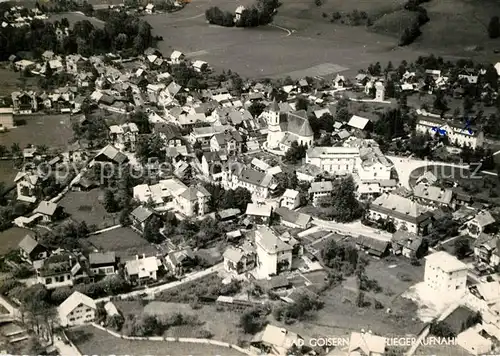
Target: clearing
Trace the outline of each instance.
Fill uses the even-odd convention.
[[[104,207],[99,200],[100,196],[104,194],[98,187],[87,192],[82,192],[72,191],[67,193],[59,203],[64,209],[66,213],[70,214],[72,219],[78,222],[84,221],[88,226],[92,225],[96,225],[98,229],[103,229],[118,224],[118,214],[107,213]]]
[[[2,145],[9,147],[14,143],[18,143],[22,149],[30,144],[35,145],[44,145],[53,148],[65,148],[68,146],[73,134],[69,115],[56,115],[34,114],[32,115],[15,116],[17,121],[25,122],[25,124],[17,126],[5,133],[0,134]]]
[[[8,229],[0,232],[0,255],[4,255],[10,251],[18,248],[19,243],[27,234],[31,234],[33,233],[29,230],[17,227],[12,227]]]
[[[90,326],[83,326],[67,331],[68,336],[83,355],[128,355],[132,352],[137,355],[163,355],[167,354],[179,356],[185,356],[189,355],[196,356],[208,356],[212,355],[229,356],[236,356],[239,354],[236,350],[212,345],[157,341],[136,341],[126,340],[114,337],[106,332]]]
[[[155,254],[158,252],[156,248],[140,236],[140,235],[130,228],[121,227],[116,229],[111,230],[95,235],[90,236],[87,240],[96,247],[104,251],[114,251],[122,261],[127,260],[138,254]]]
[[[20,73],[10,69],[11,68],[0,67],[0,78],[2,78],[2,86],[0,86],[0,96],[10,96],[12,92],[20,90],[23,85],[23,79],[21,79]],[[36,83],[38,78],[34,77],[25,78],[24,88],[27,90],[34,89],[34,90],[38,89]]]

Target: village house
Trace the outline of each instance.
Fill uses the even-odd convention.
[[[285,207],[280,207],[276,209],[275,213],[279,216],[281,224],[288,227],[293,228],[306,229],[310,224],[311,220],[311,216],[309,215],[298,212]]]
[[[113,125],[109,127],[112,144],[119,148],[131,151],[135,151],[139,129],[135,123],[126,123],[121,125]]]
[[[96,252],[89,254],[89,266],[90,270],[94,276],[104,276],[116,274],[117,260],[115,252]]]
[[[494,218],[489,211],[480,211],[472,220],[467,223],[467,230],[470,236],[477,238],[482,233],[488,232],[488,228],[496,222]]]
[[[62,253],[53,255],[42,261],[38,265],[34,264],[37,274],[37,282],[43,284],[47,289],[51,289],[63,287],[71,287],[78,275],[84,273],[81,270],[81,265],[74,256],[68,253]]]
[[[363,332],[352,332],[349,339],[348,356],[366,355],[367,356],[382,356],[386,354],[386,338],[381,336],[375,335],[370,332]]]
[[[218,152],[222,150],[230,155],[236,155],[241,153],[241,149],[243,141],[243,139],[238,131],[234,130],[228,130],[224,132],[216,134],[210,139],[210,150]]]
[[[482,355],[486,355],[491,352],[494,347],[492,340],[492,335],[488,335],[487,331],[483,329],[485,328],[480,324],[479,324],[465,330],[456,336],[456,341],[457,345],[463,348],[472,355],[477,356]]]
[[[136,255],[135,259],[127,261],[125,264],[125,278],[131,283],[140,285],[148,282],[157,280],[157,272],[161,263],[156,256],[145,257],[143,254],[142,257]]]
[[[191,248],[186,248],[181,250],[175,251],[168,253],[165,259],[166,267],[174,276],[178,278],[182,276],[187,272],[197,265],[198,261]]]
[[[52,222],[56,220],[61,216],[62,208],[55,203],[48,201],[41,201],[37,208],[32,212],[35,214],[39,214],[41,217],[42,222],[47,223],[48,223]]]
[[[251,270],[255,268],[257,259],[256,252],[255,248],[249,243],[247,242],[239,247],[230,246],[226,249],[223,255],[224,261],[224,267],[227,272],[234,272],[237,274],[241,274]]]
[[[35,68],[36,64],[35,62],[29,60],[23,59],[20,60],[15,62],[14,65],[14,66],[17,70],[22,72],[26,70],[30,70]]]
[[[264,199],[268,198],[275,184],[272,175],[249,168],[243,168],[240,174],[232,174],[231,177],[232,179],[226,183],[230,189],[235,189],[238,187],[242,187],[247,189],[253,196]]]
[[[310,147],[313,145],[314,135],[305,111],[289,112],[281,112],[280,108],[277,102],[274,100],[270,107],[267,111],[263,112],[263,116],[268,124],[267,146],[271,149],[278,149],[285,152],[290,148],[293,142],[296,142],[300,145]]]
[[[172,64],[179,64],[185,60],[185,55],[181,52],[176,50],[171,54],[170,59]]]
[[[292,253],[293,247],[283,241],[268,227],[262,227],[255,231],[255,241],[258,264],[259,276],[263,278],[274,275],[284,271],[290,270],[292,265]]]
[[[351,147],[315,147],[307,150],[306,155],[306,163],[319,167],[323,172],[327,172],[335,176],[342,176],[353,173],[355,171],[357,162],[360,156],[360,152],[359,148]]]
[[[69,327],[94,322],[97,312],[97,306],[95,301],[91,298],[77,291],[75,291],[62,303],[58,306],[57,311],[61,325],[62,327]]]
[[[376,257],[380,258],[384,257],[388,254],[389,250],[389,242],[371,237],[367,236],[360,235],[356,240],[356,246],[358,249]]]
[[[393,254],[397,255],[401,255],[409,259],[417,258],[418,259],[422,258],[427,252],[427,244],[423,238],[413,233],[406,231],[402,230],[398,230],[392,235],[391,244],[391,249]]]
[[[196,72],[201,73],[205,72],[209,70],[209,66],[207,62],[199,60],[197,60],[193,62],[192,65],[193,68]]]
[[[130,217],[132,221],[132,226],[139,230],[139,231],[143,232],[148,221],[153,217],[154,213],[150,210],[147,208],[143,206],[139,206],[133,210],[130,215]]]
[[[445,300],[450,299],[455,299],[463,297],[466,292],[466,285],[468,268],[466,264],[460,261],[455,257],[444,251],[440,251],[425,257],[425,267],[424,278],[427,288],[440,298]]]
[[[23,91],[21,92],[13,92],[11,95],[13,106],[14,113],[21,114],[31,114],[34,112],[38,111],[38,104],[35,92],[29,91],[30,92]]]
[[[198,185],[191,186],[185,190],[180,194],[176,196],[176,201],[178,210],[183,214],[187,216],[201,216],[205,214],[208,210],[208,202],[211,196],[211,194],[200,184],[196,184]]]
[[[290,189],[286,189],[281,198],[280,202],[280,206],[283,207],[293,210],[300,206],[300,193],[296,190]]]
[[[125,163],[128,161],[128,157],[122,152],[112,145],[108,145],[102,149],[98,152],[94,158],[94,162],[102,162],[102,163],[106,162],[115,164],[120,165]]]
[[[437,208],[445,206],[449,207],[454,208],[454,204],[452,204],[453,196],[453,192],[451,189],[447,189],[435,186],[430,186],[423,184],[419,184],[414,187],[413,193],[415,200],[419,203],[423,205]]]
[[[371,131],[373,128],[373,124],[371,120],[355,115],[353,115],[347,124],[352,130],[367,131]]]
[[[23,172],[18,172],[13,182],[16,183],[17,200],[23,201],[29,203],[35,203],[38,198],[38,184],[40,180],[41,180],[37,174],[27,171]]]
[[[312,182],[311,184],[308,192],[311,197],[313,205],[316,206],[320,203],[322,199],[325,199],[331,195],[334,189],[332,181],[322,181],[320,182]]]
[[[467,146],[473,149],[484,146],[484,132],[473,127],[468,128],[465,123],[461,122],[461,123],[454,122],[450,120],[445,120],[427,116],[422,116],[417,122],[416,127],[416,131],[421,134],[428,134],[434,137],[437,129],[445,131],[450,144],[453,144],[459,146]]]
[[[15,126],[13,112],[13,108],[0,108],[0,132],[2,132],[11,129]]]
[[[273,209],[271,205],[264,202],[257,202],[255,203],[248,203],[247,208],[245,214],[249,224],[258,225],[270,225]]]
[[[21,258],[31,264],[35,261],[42,260],[48,257],[49,251],[46,247],[38,243],[32,236],[28,234],[20,242],[18,246]]]
[[[359,156],[356,160],[355,172],[361,181],[361,182],[368,181],[377,181],[382,182],[391,180],[391,173],[393,165],[385,156],[381,151],[377,143],[370,140],[355,140],[355,139],[345,143],[354,147],[359,146]]]
[[[367,218],[378,223],[379,219],[392,221],[394,223],[396,230],[403,230],[419,234],[428,228],[431,222],[431,219],[429,215],[424,213],[422,207],[409,199],[393,194],[383,194],[372,202],[369,207]]]
[[[250,343],[251,351],[256,354],[264,354],[278,356],[287,356],[291,347],[294,345],[300,348],[304,343],[304,339],[298,334],[276,326],[268,324],[264,330],[255,335]]]
[[[190,134],[189,137],[191,144],[195,144],[197,142],[201,144],[202,148],[209,148],[211,145],[211,141],[212,137],[218,134],[223,134],[229,131],[235,130],[229,125],[220,125],[222,126],[215,125],[217,126],[199,127],[195,127]]]
[[[479,266],[484,265],[490,268],[495,268],[500,265],[500,237],[482,233],[477,237],[477,238],[473,245],[475,261],[479,268],[482,268]]]

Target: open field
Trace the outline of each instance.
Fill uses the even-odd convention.
[[[16,127],[5,133],[0,133],[0,140],[1,144],[9,147],[14,143],[18,143],[22,149],[30,144],[37,145],[45,145],[54,148],[64,148],[69,145],[69,141],[73,136],[73,132],[71,127],[69,115],[54,115],[35,114],[31,115],[16,116],[15,120],[25,120],[25,124]]]
[[[126,260],[137,254],[143,254],[141,253],[150,254],[158,252],[153,246],[133,230],[129,228],[117,228],[97,235],[93,235],[88,238],[88,241],[98,248],[107,251],[114,251],[121,260]]]
[[[227,348],[208,345],[158,341],[133,341],[116,338],[105,332],[91,326],[83,326],[71,330],[67,332],[68,336],[83,355],[128,355],[132,353],[136,355],[161,355],[184,356],[190,355],[195,356],[213,356],[217,355],[224,356],[238,356],[239,354],[236,350]]]
[[[22,83],[20,79],[20,73],[4,67],[2,66],[0,69],[0,77],[2,81],[2,85],[0,87],[0,97],[5,96],[10,96],[12,92],[19,90]],[[32,89],[36,89],[36,83],[37,79],[33,77],[29,78],[26,78],[25,86],[26,90]]]
[[[33,232],[29,230],[16,227],[13,227],[0,232],[0,255],[5,254],[14,249],[17,249],[19,242],[28,234]]]
[[[201,337],[203,330],[209,331],[213,335],[212,339],[228,342],[235,344],[240,340],[245,339],[245,336],[238,324],[241,313],[235,311],[225,310],[216,310],[215,305],[203,305],[198,309],[194,309],[188,304],[152,301],[144,307],[138,302],[120,301],[116,303],[117,307],[125,316],[129,314],[138,315],[146,314],[150,315],[154,315],[160,318],[170,316],[179,313],[186,315],[197,316],[200,325],[182,325],[169,328],[162,336],[175,337]],[[246,335],[246,339],[251,339],[251,335]]]
[[[117,214],[113,214],[107,213],[103,205],[99,201],[99,196],[104,193],[98,188],[85,192],[68,192],[59,203],[64,209],[66,213],[70,214],[72,219],[79,222],[84,220],[88,226],[93,225],[97,225],[98,229],[103,229],[118,224],[118,218]]]
[[[295,72],[308,70],[312,73],[321,69],[321,74],[328,74],[324,71],[328,68],[335,72],[347,68],[355,72],[360,68],[366,68],[370,63],[378,61],[385,63],[390,60],[397,64],[401,59],[411,60],[420,54],[406,49],[395,49],[395,39],[369,32],[364,28],[357,28],[331,24],[326,21],[316,21],[314,17],[310,18],[296,17],[301,16],[300,11],[288,10],[287,6],[301,6],[298,2],[285,2],[274,21],[274,26],[250,29],[232,28],[224,28],[206,24],[204,11],[211,6],[219,6],[222,10],[234,11],[237,5],[224,0],[199,0],[188,5],[182,11],[171,14],[151,15],[144,17],[153,27],[154,34],[163,36],[164,41],[159,43],[159,49],[167,56],[175,49],[182,51],[192,58],[205,60],[217,69],[231,69],[243,76],[258,77],[280,76]]]

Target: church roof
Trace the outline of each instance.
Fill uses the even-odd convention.
[[[287,131],[293,134],[303,137],[313,136],[313,132],[310,125],[306,112],[303,110],[292,113],[288,113],[287,117],[287,121],[286,130]]]

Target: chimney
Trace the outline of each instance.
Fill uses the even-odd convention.
[[[139,261],[139,256],[138,255],[135,256],[137,261],[138,259]]]

